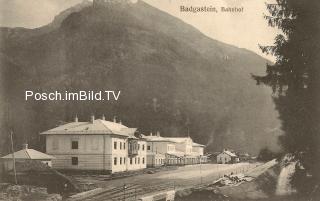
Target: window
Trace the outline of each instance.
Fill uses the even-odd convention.
[[[120,165],[122,165],[122,157],[120,157]]]
[[[124,151],[126,148],[126,143],[124,141],[123,145]]]
[[[130,158],[130,164],[132,164],[132,158]]]
[[[138,164],[140,164],[140,156],[138,159]]]
[[[120,151],[122,148],[122,142],[120,142]]]
[[[149,146],[147,146],[147,150],[151,150],[151,147]]]
[[[72,157],[71,159],[72,165],[78,165],[78,157]]]
[[[138,150],[140,150],[140,144],[138,144]]]
[[[114,145],[114,149],[117,149],[117,142],[115,140]]]
[[[143,156],[142,163],[145,164],[145,158]]]
[[[135,158],[135,164],[137,164],[137,160],[136,159],[138,158]]]
[[[78,141],[72,141],[72,143],[71,148],[74,149],[78,149]]]
[[[142,149],[144,152],[145,148],[145,145],[142,145]]]
[[[117,157],[114,157],[114,165],[117,165]]]

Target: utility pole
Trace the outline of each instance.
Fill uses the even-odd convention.
[[[200,171],[201,183],[200,183],[202,186],[202,167],[201,164],[202,166],[201,159],[201,155],[200,157]]]
[[[13,133],[11,129],[10,133],[11,147],[12,153],[13,165],[14,177],[16,186],[18,184],[17,181],[16,169],[15,164],[14,150],[13,139]]]

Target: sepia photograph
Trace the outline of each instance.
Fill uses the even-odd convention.
[[[320,0],[0,0],[0,201],[320,201]]]

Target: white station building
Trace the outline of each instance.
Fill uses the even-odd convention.
[[[119,123],[108,121],[106,121],[104,116],[100,119],[96,119],[92,115],[89,122],[79,122],[77,116],[74,121],[40,133],[46,137],[46,153],[55,157],[52,161],[52,167],[56,169],[89,170],[98,170],[107,171],[112,173],[133,170],[138,170],[146,168],[147,160],[147,144],[145,140],[139,137],[136,132],[137,128],[129,128]]]

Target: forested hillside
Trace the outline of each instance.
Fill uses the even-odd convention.
[[[0,96],[1,106],[1,154],[9,151],[8,127],[13,129],[17,147],[26,140],[33,148],[45,149],[38,132],[49,129],[65,121],[71,121],[77,113],[80,121],[87,121],[92,112],[99,118],[103,113],[110,121],[115,115],[128,127],[136,127],[145,134],[159,130],[163,136],[187,136],[188,127],[191,137],[196,141],[207,145],[207,151],[216,151],[226,147],[256,153],[265,146],[276,147],[279,123],[270,95],[270,91],[263,87],[257,87],[249,74],[262,74],[267,61],[253,52],[222,43],[207,37],[193,27],[170,15],[150,6],[142,1],[119,7],[114,6],[94,8],[89,5],[80,5],[56,17],[54,22],[44,27],[36,29],[10,28],[1,28],[0,36],[1,86]],[[50,91],[107,90],[121,90],[120,100],[111,102],[76,102],[24,101],[24,90],[32,90],[42,92]]]

